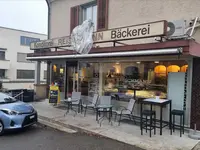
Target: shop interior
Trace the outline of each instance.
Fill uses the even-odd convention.
[[[98,93],[102,95],[110,95],[117,100],[124,101],[129,101],[130,97],[136,96],[135,97],[136,99],[145,98],[149,98],[154,97],[159,94],[160,98],[167,98],[167,94],[168,88],[167,89],[168,81],[168,74],[172,72],[177,73],[181,72],[185,73],[188,67],[187,61],[178,60],[180,61],[162,61],[140,62],[118,62],[112,63],[108,62],[96,63],[86,63],[82,62],[82,66],[80,69],[80,90],[84,95],[93,96],[94,93]],[[101,70],[100,68],[101,65]],[[134,94],[135,91],[135,95]]]

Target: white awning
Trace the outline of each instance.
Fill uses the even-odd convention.
[[[26,59],[29,60],[39,60],[56,59],[62,59],[67,58],[71,59],[86,58],[92,58],[109,57],[118,57],[135,56],[153,55],[164,55],[177,54],[181,54],[182,52],[182,48],[174,48],[170,49],[164,49],[146,50],[135,51],[125,52],[118,52],[104,53],[100,53],[84,54],[66,55],[47,56],[27,57]]]

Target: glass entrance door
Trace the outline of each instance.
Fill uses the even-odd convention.
[[[71,96],[72,92],[76,92],[78,91],[77,87],[78,83],[78,80],[77,67],[67,67],[67,71],[66,82],[67,80],[66,85],[66,96],[69,97]]]
[[[60,98],[63,99],[64,99],[65,95],[65,81],[64,83],[65,75],[65,64],[63,63],[56,63],[52,65],[52,77],[51,79],[53,83],[58,85],[60,90]]]

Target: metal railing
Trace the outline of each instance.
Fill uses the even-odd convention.
[[[24,101],[23,100],[24,95],[23,97],[24,92],[22,90],[22,92],[14,96],[14,98],[19,99],[20,101]]]

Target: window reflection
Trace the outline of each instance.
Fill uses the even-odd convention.
[[[132,97],[133,97],[135,92],[136,98],[148,98],[155,97],[155,94],[159,92],[161,98],[166,98],[167,94],[167,80],[169,72],[186,72],[188,66],[185,61],[162,61],[140,62],[122,62],[119,61],[115,62],[111,62],[89,63],[82,63],[81,66],[80,72],[81,92],[85,94],[82,95],[87,95],[91,96],[95,93],[102,91],[100,94],[105,95],[110,95],[114,98],[118,100],[127,101]],[[102,67],[102,72],[100,72],[100,64]]]

